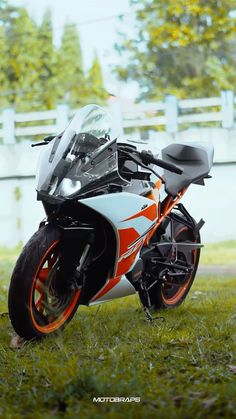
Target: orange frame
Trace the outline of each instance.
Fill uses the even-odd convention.
[[[178,203],[185,193],[189,187],[185,187],[187,188],[184,188],[179,192],[175,198],[174,199],[171,195],[167,195],[166,199],[166,203],[164,207],[163,211],[161,214],[160,201],[158,203],[158,220],[156,225],[155,225],[145,241],[145,244],[148,244],[149,241],[166,216],[170,213],[174,206]],[[155,184],[154,190],[157,189],[159,190],[163,184],[162,180],[158,180]],[[152,192],[149,197],[154,200],[155,200],[155,196]]]

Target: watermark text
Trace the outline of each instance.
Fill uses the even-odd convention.
[[[103,396],[101,397],[93,397],[93,403],[107,403],[105,402],[114,403],[140,403],[140,397],[116,397],[118,396],[110,397]]]

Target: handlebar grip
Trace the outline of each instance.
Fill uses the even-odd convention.
[[[183,173],[183,169],[180,167],[173,164],[160,159],[156,159],[151,153],[144,150],[140,152],[140,155],[142,160],[148,164],[154,164],[160,167],[169,171],[180,175]]]
[[[154,159],[156,158],[152,159],[155,160],[152,162],[162,168],[177,174],[181,175],[183,173],[183,169],[181,167],[174,165],[176,164],[169,163],[165,161],[158,159]]]

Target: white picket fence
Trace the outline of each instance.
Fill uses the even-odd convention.
[[[159,127],[159,130],[165,131],[169,134],[173,134],[179,131],[183,127],[200,126],[204,123],[229,129],[233,127],[235,123],[235,109],[236,99],[232,91],[222,91],[221,96],[217,97],[179,100],[173,95],[166,96],[164,102],[154,102],[134,104],[129,101],[123,100],[113,97],[108,101],[108,109],[114,118],[114,122],[116,126],[121,132],[129,128],[136,129],[143,127],[150,129],[153,127]],[[72,110],[66,105],[59,105],[55,110],[51,110],[39,112],[15,113],[13,108],[4,110],[0,116],[0,141],[4,144],[13,144],[27,138],[31,138],[38,135],[42,136],[49,134],[61,132],[65,127],[76,110]]]
[[[236,101],[232,92],[222,92],[221,97],[183,100],[179,101],[173,96],[167,96],[164,102],[143,103],[137,104],[115,98],[110,99],[107,107],[114,118],[114,123],[119,130],[130,134],[123,137],[140,141],[144,128],[150,137],[137,146],[142,148],[146,147],[154,152],[158,152],[164,147],[174,141],[197,141],[214,144],[215,150],[215,164],[212,170],[213,178],[207,182],[207,187],[203,188],[193,185],[184,199],[187,207],[197,220],[203,216],[207,223],[202,232],[204,241],[218,241],[236,238],[236,220],[229,217],[225,219],[223,224],[218,222],[222,215],[228,213],[231,209],[236,207],[235,180],[236,158],[236,138],[235,107]],[[45,135],[62,132],[75,111],[70,109],[65,105],[60,105],[56,109],[43,112],[15,113],[13,109],[5,109],[0,116],[0,188],[3,199],[0,205],[0,246],[14,246],[21,241],[25,243],[37,228],[39,222],[44,216],[42,205],[36,201],[36,194],[35,173],[41,147],[31,148],[30,144],[33,139],[42,139]],[[216,202],[216,198],[220,193],[221,200]],[[134,131],[131,137],[129,130]],[[158,132],[154,130],[158,126]],[[204,123],[208,126],[203,128]]]
[[[121,109],[124,128],[137,127],[146,127],[157,126],[169,133],[175,133],[181,129],[181,125],[195,126],[201,123],[211,123],[218,122],[224,128],[231,128],[234,126],[236,110],[235,109],[236,99],[232,91],[222,91],[221,97],[204,98],[194,99],[179,100],[179,102],[175,96],[170,95],[166,97],[164,102],[155,102],[125,105]]]

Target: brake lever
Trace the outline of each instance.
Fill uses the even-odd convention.
[[[62,135],[64,131],[61,134],[57,135],[50,135],[44,138],[43,142],[39,142],[34,144],[31,144],[31,147],[34,147],[41,146],[49,144],[52,140],[56,138],[56,137],[61,138]]]
[[[44,138],[43,142],[35,143],[36,144],[31,144],[31,147],[43,146],[49,144],[49,142],[53,140],[55,138],[56,138],[55,134],[54,136],[49,136]]]
[[[31,147],[33,147],[44,146],[48,144],[50,142],[38,142],[40,143],[32,144],[31,143]]]

